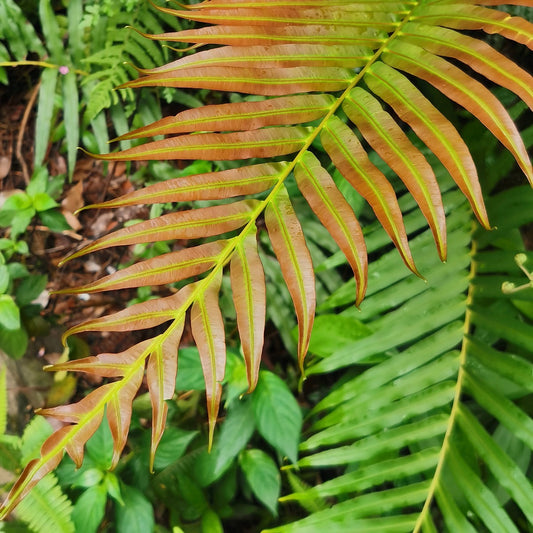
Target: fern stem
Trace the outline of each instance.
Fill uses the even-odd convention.
[[[456,420],[457,414],[460,408],[463,385],[467,353],[465,338],[471,332],[472,316],[470,311],[470,307],[473,302],[473,286],[470,282],[467,296],[465,316],[463,328],[463,341],[459,358],[459,365],[453,402],[449,418],[450,422],[446,430],[443,440],[441,451],[436,468],[429,487],[427,496],[422,509],[414,526],[413,533],[419,533],[422,527],[426,516],[430,511],[435,495],[439,485],[441,474],[446,461],[447,451],[450,444],[450,440],[456,425]],[[476,251],[476,241],[472,239],[471,258],[472,258],[470,267],[469,280],[474,279],[477,273],[477,265],[474,259]],[[471,235],[473,236],[477,225],[473,221],[472,226]]]
[[[50,63],[44,61],[30,60],[19,60],[21,61],[0,62],[0,67],[7,67],[30,66],[38,66],[44,68],[49,68],[58,70],[63,66]],[[88,76],[89,74],[88,72],[78,69],[73,69],[72,71],[77,74],[84,76]]]

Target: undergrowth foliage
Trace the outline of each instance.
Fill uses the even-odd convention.
[[[257,383],[266,315],[265,275],[258,250],[257,229],[263,221],[294,306],[298,324],[298,359],[302,372],[312,330],[316,305],[314,266],[285,180],[293,178],[313,211],[343,252],[354,273],[353,302],[361,305],[367,286],[367,254],[364,236],[356,217],[332,176],[335,170],[366,199],[409,270],[420,276],[412,255],[402,213],[392,184],[368,155],[368,145],[404,183],[428,223],[440,260],[447,258],[445,212],[438,181],[426,151],[437,157],[465,196],[482,227],[490,227],[473,158],[457,129],[416,85],[418,78],[428,83],[476,117],[512,154],[528,180],[533,184],[533,171],[524,143],[510,115],[477,74],[513,92],[533,109],[533,77],[486,43],[460,30],[482,30],[532,47],[533,24],[490,7],[498,4],[492,0],[478,2],[445,0],[398,2],[335,0],[212,0],[177,9],[160,8],[163,13],[206,24],[201,28],[144,37],[194,45],[182,58],[154,69],[141,69],[139,79],[122,84],[123,89],[158,86],[247,93],[265,98],[187,110],[121,136],[119,141],[167,134],[167,138],[98,157],[105,160],[200,159],[214,160],[253,160],[235,168],[158,183],[115,200],[89,207],[110,208],[139,204],[225,200],[216,205],[172,212],[119,230],[93,242],[71,255],[66,261],[111,247],[173,239],[210,240],[132,265],[87,286],[61,291],[67,293],[85,293],[180,282],[194,278],[171,296],[139,303],[120,312],[73,327],[64,337],[87,331],[129,331],[169,324],[158,335],[116,354],[105,354],[51,366],[46,370],[83,372],[113,379],[77,403],[39,411],[66,424],[44,442],[40,457],[28,464],[3,505],[0,516],[8,514],[38,480],[56,467],[66,451],[78,466],[83,462],[84,445],[106,416],[113,436],[115,465],[126,443],[133,400],[145,374],[153,406],[151,461],[165,427],[168,400],[174,395],[179,345],[188,310],[205,377],[210,443],[219,409],[226,358],[224,323],[218,300],[223,271],[228,266],[250,392]],[[427,483],[415,486],[416,498],[445,497]],[[451,400],[447,382],[441,396]],[[455,454],[457,472],[464,468]],[[447,423],[442,418],[434,421],[441,428]],[[428,148],[422,150],[414,135]]]

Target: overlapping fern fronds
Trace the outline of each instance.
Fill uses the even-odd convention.
[[[349,308],[338,316],[346,328],[361,330],[360,321],[368,326],[366,335],[355,341],[344,341],[333,354],[322,354],[309,369],[310,374],[321,374],[345,368],[355,377],[345,378],[315,407],[311,416],[315,421],[301,447],[300,475],[316,473],[325,468],[336,469],[336,476],[282,499],[306,504],[328,501],[330,505],[302,520],[271,530],[289,533],[332,528],[336,531],[526,531],[519,524],[533,523],[533,487],[530,480],[530,461],[533,448],[533,415],[526,399],[532,390],[533,363],[532,289],[502,292],[502,282],[525,285],[528,280],[512,258],[520,252],[519,263],[531,270],[533,254],[524,252],[519,228],[532,221],[533,192],[524,186],[502,192],[490,199],[489,212],[499,230],[488,232],[478,229],[472,234],[470,214],[456,191],[447,192],[443,199],[449,214],[450,262],[440,265],[435,254],[427,254],[430,234],[426,231],[412,240],[413,256],[423,262],[428,283],[398,274],[399,259],[389,251],[374,265],[380,277],[371,277],[365,309],[359,314]],[[350,304],[352,289],[348,283],[325,302],[322,309]],[[376,231],[368,237],[375,241]]]
[[[480,39],[461,33],[461,29],[496,33],[530,47],[533,42],[533,24],[489,7],[498,4],[491,0],[477,2],[445,0],[398,2],[335,0],[211,0],[176,10],[164,8],[162,12],[206,24],[203,28],[151,37],[195,45],[223,45],[193,52],[165,66],[143,70],[137,80],[123,84],[124,89],[155,86],[233,91],[265,97],[259,101],[215,105],[184,112],[122,136],[121,140],[164,134],[170,137],[106,156],[102,159],[124,160],[169,159],[253,160],[234,169],[167,181],[95,207],[118,207],[130,204],[235,199],[215,206],[175,212],[118,231],[96,241],[72,255],[70,259],[110,247],[161,240],[224,237],[136,264],[90,285],[64,292],[91,292],[196,279],[169,297],[138,304],[111,316],[85,323],[68,332],[134,330],[170,323],[163,333],[117,354],[105,354],[52,367],[119,378],[99,388],[77,404],[41,411],[67,423],[43,444],[42,456],[29,464],[14,487],[1,513],[7,513],[37,480],[57,465],[65,451],[80,465],[86,441],[106,414],[114,438],[115,463],[126,442],[132,400],[146,370],[153,408],[152,457],[165,426],[166,400],[174,393],[178,346],[187,311],[191,310],[192,332],[200,353],[206,384],[211,439],[218,411],[225,364],[224,328],[218,298],[223,269],[229,265],[238,326],[248,371],[250,391],[256,384],[263,341],[266,293],[263,268],[257,250],[256,230],[263,219],[294,305],[298,322],[298,358],[302,369],[313,324],[316,303],[313,263],[284,181],[294,178],[301,192],[347,258],[356,278],[355,303],[361,303],[367,287],[367,255],[362,231],[353,212],[326,169],[331,165],[367,200],[408,268],[417,273],[400,207],[391,183],[367,155],[367,143],[405,184],[428,223],[441,259],[446,257],[445,215],[438,183],[431,165],[404,130],[406,123],[442,163],[466,197],[483,227],[489,224],[473,159],[456,128],[415,85],[418,78],[430,84],[477,117],[512,154],[531,184],[533,173],[524,142],[505,108],[469,69],[517,94],[531,109],[533,77]],[[439,385],[438,397],[451,398],[450,385]],[[413,493],[427,493],[427,483],[420,484]],[[434,423],[441,428],[446,420],[435,418]]]

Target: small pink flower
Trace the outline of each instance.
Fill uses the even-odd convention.
[[[69,73],[69,67],[64,65],[59,67],[59,73],[63,75],[65,75]]]

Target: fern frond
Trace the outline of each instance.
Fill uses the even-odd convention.
[[[72,504],[64,494],[58,484],[57,478],[53,474],[49,474],[42,479],[40,484],[32,489],[17,508],[17,517],[22,521],[27,524],[30,529],[36,533],[75,533],[74,525],[71,520]]]
[[[521,443],[529,457],[533,448],[533,419],[520,403],[531,391],[533,325],[520,319],[520,301],[531,301],[532,295],[526,291],[507,296],[501,290],[502,278],[515,279],[517,266],[510,260],[520,225],[533,219],[529,207],[533,199],[532,191],[521,187],[497,195],[488,203],[498,207],[492,214],[497,223],[506,226],[504,213],[517,208],[523,218],[492,233],[484,246],[475,238],[470,244],[468,213],[456,207],[448,218],[454,264],[439,265],[435,257],[425,267],[429,285],[422,287],[405,278],[383,288],[369,283],[368,309],[357,315],[350,308],[340,314],[356,322],[359,318],[370,325],[373,333],[359,341],[348,343],[329,356],[318,359],[308,372],[320,374],[359,363],[370,368],[338,386],[313,409],[314,423],[300,449],[306,454],[298,463],[304,473],[308,468],[337,468],[338,475],[325,482],[281,499],[304,503],[321,498],[334,498],[343,501],[296,522],[269,531],[285,533],[332,527],[345,532],[365,518],[365,527],[379,529],[383,512],[404,520],[404,513],[420,510],[410,523],[393,531],[478,531],[483,528],[493,531],[516,531],[515,520],[509,516],[511,499],[531,524],[533,517],[533,486],[527,476],[527,464],[518,462],[511,445],[497,437],[504,427],[510,443]],[[418,501],[392,498],[384,486],[418,489],[421,480],[429,481]],[[399,261],[388,253],[374,266],[386,280]],[[413,240],[413,254],[421,253],[430,236],[428,230]],[[335,305],[351,294],[351,286],[341,289],[326,306]],[[382,502],[381,510],[361,505],[367,495]],[[473,237],[488,237],[479,228]],[[432,320],[426,321],[420,315],[422,309]],[[468,300],[462,295],[468,285]],[[451,195],[444,194],[446,207]],[[447,318],[439,309],[449,311]],[[497,261],[506,254],[506,262]],[[493,248],[501,245],[505,252]]]
[[[190,53],[164,66],[147,65],[138,79],[121,84],[124,89],[153,86],[233,91],[266,97],[254,104],[209,106],[155,124],[135,133],[142,135],[173,131],[179,134],[98,158],[106,160],[192,159],[252,161],[232,170],[189,178],[187,184],[151,189],[106,205],[115,207],[155,200],[154,193],[224,200],[265,185],[258,198],[170,214],[116,232],[75,253],[72,258],[106,247],[164,239],[218,237],[219,254],[195,247],[178,256],[170,254],[97,282],[90,290],[107,290],[120,286],[124,278],[134,284],[165,282],[175,266],[178,276],[204,272],[204,277],[183,287],[176,295],[117,313],[108,319],[82,324],[69,333],[95,329],[124,330],[171,322],[162,334],[117,356],[114,370],[123,378],[99,389],[77,405],[47,411],[72,425],[62,428],[43,445],[42,457],[27,467],[0,514],[9,511],[36,478],[51,470],[65,449],[79,463],[83,456],[83,446],[103,415],[105,404],[126,405],[125,389],[136,384],[147,362],[153,359],[150,384],[154,409],[152,454],[164,424],[164,387],[174,371],[179,336],[187,310],[192,308],[194,336],[199,348],[207,389],[210,439],[218,411],[225,358],[224,334],[217,299],[223,268],[234,264],[233,283],[247,282],[246,290],[235,289],[240,329],[251,390],[257,375],[257,330],[251,323],[263,326],[263,295],[255,310],[249,293],[264,284],[262,267],[256,260],[245,275],[246,262],[238,259],[257,233],[261,216],[265,216],[269,236],[298,319],[298,357],[301,367],[309,343],[316,302],[315,279],[311,256],[286,185],[295,173],[299,189],[350,260],[358,285],[349,298],[361,301],[366,287],[366,253],[359,230],[330,174],[338,173],[368,201],[408,268],[418,273],[413,257],[425,266],[423,276],[441,276],[442,282],[437,288],[423,289],[423,282],[406,281],[407,272],[397,265],[391,279],[400,279],[402,313],[382,319],[383,335],[362,340],[355,357],[352,348],[342,349],[311,367],[311,374],[347,366],[358,360],[369,364],[387,360],[385,352],[462,318],[467,308],[462,292],[469,285],[463,267],[452,261],[438,271],[438,256],[426,264],[428,235],[436,241],[439,257],[446,257],[443,209],[435,179],[425,163],[425,150],[403,133],[406,124],[447,169],[485,228],[489,223],[473,158],[455,127],[416,86],[415,77],[427,82],[477,117],[510,152],[533,185],[533,171],[523,141],[509,114],[482,83],[444,57],[471,61],[465,47],[475,56],[471,63],[493,81],[509,64],[494,52],[480,60],[475,38],[466,44],[457,30],[483,30],[531,46],[533,23],[471,2],[444,1],[388,2],[338,0],[206,1],[179,10],[160,7],[161,13],[207,24],[205,28],[162,34],[159,38],[195,45],[219,43],[223,46]],[[419,440],[448,437],[449,403],[456,391],[453,379],[423,380],[410,399],[400,397],[391,383],[388,395],[398,401],[397,412],[411,422],[391,431],[383,438],[371,436],[354,452],[346,447],[336,460],[363,461],[379,449],[385,452],[416,445]],[[371,527],[362,511],[392,512],[407,504],[417,507],[441,492],[437,476],[360,497],[351,525]],[[462,244],[456,252],[464,260],[469,258],[467,222],[469,213],[454,192],[447,195],[459,207],[450,214],[450,234]],[[404,218],[396,194],[385,174],[390,171],[404,181],[421,209]],[[531,76],[518,66],[502,77],[502,84],[520,95],[530,94]],[[352,439],[393,423],[385,411],[377,421],[363,420],[345,429]],[[461,339],[456,326],[450,326],[444,345],[433,357],[447,354]],[[429,513],[393,517],[406,528],[420,519],[429,524]],[[384,159],[390,170],[370,159],[358,131]],[[432,231],[408,241],[413,226],[424,229],[426,219]],[[275,166],[265,175],[256,158],[274,159]],[[424,43],[416,33],[421,25],[430,27]],[[432,417],[416,419],[429,406],[436,411]],[[390,528],[394,521],[380,517],[378,527]],[[104,370],[96,364],[78,370],[98,373]],[[458,356],[450,352],[441,365],[452,364]],[[366,248],[387,242],[382,233]],[[115,436],[115,454],[119,453],[124,441]],[[142,57],[154,56],[151,46],[146,44]],[[451,44],[441,46],[443,28]],[[388,104],[395,115],[384,111],[381,104]],[[394,379],[385,372],[383,385]],[[417,358],[428,349],[416,347]],[[421,364],[432,365],[439,362],[427,359]],[[302,464],[314,462],[310,455]]]
[[[94,20],[93,25],[104,25],[102,32],[105,38],[94,43],[93,52],[82,60],[86,69],[92,72],[82,80],[82,86],[87,88],[87,106],[85,112],[85,120],[92,121],[104,109],[108,108],[119,101],[119,94],[114,90],[116,86],[131,80],[135,72],[131,65],[133,64],[141,68],[152,68],[168,59],[168,53],[154,43],[141,38],[136,32],[127,27],[133,26],[144,32],[157,32],[162,31],[163,27],[179,27],[175,17],[170,17],[159,11],[149,2],[138,2],[132,12],[125,12],[119,11],[108,17],[103,17],[100,22]],[[121,101],[134,101],[134,93],[131,91],[120,94]]]
[[[32,52],[36,53],[41,57],[45,57],[46,51],[33,26],[30,24],[18,5],[12,0],[2,0],[0,3],[0,40],[4,42],[9,50],[11,55],[14,60],[21,60],[26,59],[28,54]]]

